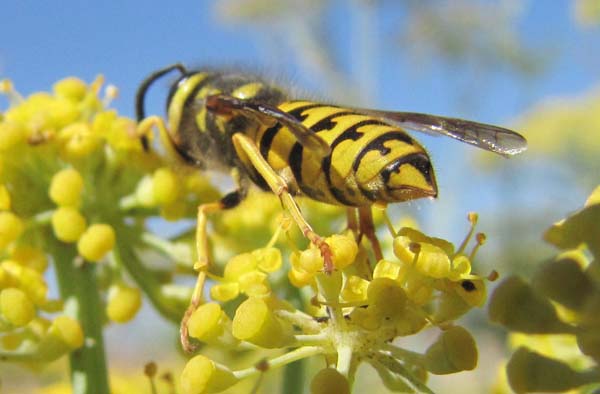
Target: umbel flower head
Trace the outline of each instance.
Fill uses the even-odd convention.
[[[153,248],[168,256],[189,255],[191,248],[149,234],[145,219],[158,216],[168,219],[195,216],[195,207],[206,199],[216,198],[216,191],[197,173],[174,171],[161,156],[143,151],[135,122],[106,107],[118,92],[110,85],[101,93],[103,78],[99,77],[89,85],[74,77],[56,82],[51,93],[37,92],[23,99],[8,80],[0,81],[0,91],[8,97],[9,108],[0,115],[0,358],[5,360],[45,362],[82,347],[84,336],[94,339],[94,330],[101,334],[99,323],[105,320],[121,323],[131,320],[140,308],[142,288],[155,307],[170,319],[178,322],[190,290],[172,286],[166,274],[142,263],[135,251]],[[60,299],[49,299],[46,272],[50,263],[54,265],[60,292]],[[82,319],[86,313],[94,319],[88,328]],[[166,270],[176,270],[174,264]],[[192,259],[178,257],[177,261]]]
[[[193,289],[173,283],[177,273],[192,274],[194,228],[172,240],[150,233],[146,219],[160,217],[167,220],[195,219],[199,204],[216,201],[220,195],[200,173],[180,167],[161,154],[143,151],[137,123],[107,108],[117,89],[109,86],[101,93],[102,77],[89,84],[73,77],[56,83],[51,93],[35,93],[23,99],[6,80],[0,84],[11,105],[0,116],[0,355],[6,361],[48,362],[70,353],[72,366],[89,357],[99,357],[103,322],[127,323],[140,308],[143,293],[161,315],[179,323]],[[188,361],[180,380],[185,393],[221,392],[241,380],[307,357],[320,357],[326,362],[310,383],[314,393],[351,391],[359,364],[370,364],[390,390],[432,392],[426,385],[428,374],[449,374],[475,368],[478,353],[471,333],[454,322],[472,308],[483,305],[486,297],[484,278],[471,273],[475,251],[486,240],[482,234],[473,235],[477,216],[470,214],[471,229],[460,247],[405,226],[397,232],[390,226],[389,258],[373,261],[372,245],[351,230],[335,234],[344,210],[306,201],[304,214],[319,233],[335,233],[327,238],[335,270],[329,275],[323,273],[323,260],[317,248],[298,249],[299,238],[272,194],[252,194],[237,208],[215,218],[211,240],[214,261],[227,263],[206,274],[212,282],[210,301],[199,306],[188,320],[189,335],[201,343],[230,352],[267,349],[271,355],[262,362],[240,370],[201,354]],[[430,328],[438,331],[437,339],[422,353],[401,348],[399,340]],[[49,299],[45,273],[52,263],[61,297]],[[150,265],[141,252],[151,249],[170,260],[165,266]],[[107,383],[94,381],[97,369],[87,375],[100,391],[109,391]],[[468,253],[465,248],[475,236],[475,247]],[[102,365],[98,359],[85,365]]]
[[[280,250],[274,246],[281,230],[286,230],[290,220],[284,220],[267,246],[229,257],[221,276],[209,275],[215,282],[210,291],[211,301],[201,305],[194,311],[188,322],[189,335],[203,343],[226,350],[245,348],[282,349],[284,353],[243,369],[235,369],[199,354],[188,361],[180,381],[185,393],[215,393],[225,390],[241,380],[304,358],[318,356],[324,359],[323,369],[314,376],[311,386],[312,393],[350,393],[358,366],[362,363],[370,363],[390,390],[402,392],[433,392],[426,386],[427,374],[450,374],[475,368],[478,358],[476,345],[472,335],[454,321],[472,308],[481,306],[486,299],[484,279],[471,273],[471,266],[476,250],[486,240],[482,233],[476,235],[476,245],[470,253],[464,252],[474,232],[477,215],[470,213],[471,230],[458,250],[448,241],[428,236],[413,228],[405,227],[393,235],[393,258],[380,260],[371,268],[367,242],[358,243],[351,230],[328,237],[326,241],[331,247],[335,269],[330,275],[323,273],[323,259],[317,247],[291,251],[286,275],[280,272],[283,266]],[[417,333],[428,328],[440,330],[437,339],[421,353],[404,349],[398,345],[400,339]],[[310,303],[298,308],[279,295],[275,283],[280,283],[286,277],[291,285],[310,295]]]
[[[511,344],[517,348],[506,368],[508,383],[516,393],[541,392],[564,392],[579,388],[597,388],[600,384],[600,214],[600,186],[589,197],[584,208],[550,227],[544,235],[545,240],[562,250],[555,258],[541,265],[530,283],[516,276],[506,278],[496,289],[490,300],[489,313],[490,319],[501,324],[511,331]]]

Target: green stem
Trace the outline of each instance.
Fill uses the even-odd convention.
[[[71,381],[73,394],[103,394],[109,392],[109,388],[102,329],[102,312],[95,273],[96,268],[94,264],[76,260],[77,256],[74,247],[56,242],[49,246],[53,257],[61,297],[65,303],[65,314],[78,320],[82,327],[85,338],[84,346],[70,354]]]
[[[324,353],[324,349],[319,346],[305,346],[285,353],[272,359],[268,360],[269,369],[273,370],[311,356]],[[254,366],[242,370],[234,371],[234,374],[237,379],[242,379],[262,373],[262,370]]]
[[[297,394],[303,394],[306,383],[306,361],[300,358],[298,361],[285,365],[283,374],[282,393]],[[301,312],[300,308],[303,304],[303,301],[300,289],[292,286],[286,298],[291,300],[294,305],[298,308],[294,314],[285,312],[283,313],[287,315],[289,321],[293,322],[301,327],[302,332],[319,332],[320,327],[318,323],[313,320],[308,314]],[[304,339],[318,337],[318,333],[314,335],[299,335]],[[309,341],[305,343],[301,341],[303,346],[318,345],[316,340],[314,344]]]
[[[123,226],[119,226],[114,228],[117,234],[115,247],[113,251],[115,259],[126,269],[129,274],[148,297],[152,304],[161,315],[177,323],[181,321],[185,308],[173,299],[167,299],[161,289],[161,284],[153,273],[143,265],[132,249],[132,245],[136,244],[135,237],[131,230]]]
[[[287,365],[284,369],[282,392],[288,394],[304,394],[306,367],[306,360],[302,359]]]

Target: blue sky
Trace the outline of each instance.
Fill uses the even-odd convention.
[[[152,69],[177,61],[188,63],[218,65],[246,64],[271,70],[274,63],[282,74],[298,75],[293,56],[287,61],[276,58],[264,46],[263,35],[248,27],[225,26],[216,19],[212,1],[183,1],[167,3],[159,1],[98,2],[65,0],[58,3],[22,0],[4,2],[2,9],[4,17],[0,29],[0,76],[11,78],[23,93],[47,88],[56,80],[67,75],[77,75],[89,81],[100,72],[121,89],[121,99],[114,105],[125,114],[132,115],[132,97],[139,81]],[[377,105],[428,112],[451,114],[460,111],[461,116],[475,115],[491,122],[500,122],[513,117],[543,97],[581,92],[598,81],[600,43],[598,30],[585,31],[575,26],[572,20],[571,2],[559,1],[546,2],[532,1],[518,27],[524,39],[529,43],[547,48],[552,58],[549,69],[541,76],[528,83],[499,69],[485,84],[466,94],[479,96],[476,108],[465,109],[455,103],[455,91],[470,78],[459,68],[444,64],[416,72],[414,65],[398,51],[390,54],[380,53],[376,95]],[[344,11],[343,2],[339,0],[341,11],[332,12],[330,32],[339,33],[340,48],[347,47],[345,26],[348,13]],[[377,32],[384,46],[389,38],[387,30]],[[384,22],[390,15],[379,15]]]
[[[213,9],[214,1],[181,1],[168,3],[156,0],[112,2],[64,0],[60,2],[21,0],[3,2],[0,28],[0,78],[10,78],[23,94],[49,89],[56,80],[72,74],[90,82],[99,72],[120,89],[120,97],[113,105],[124,115],[132,116],[135,90],[142,79],[151,71],[177,61],[197,65],[247,65],[255,69],[273,70],[313,89],[320,87],[298,67],[298,57],[288,51],[274,53],[267,39],[273,32],[242,26],[225,25],[217,19]],[[600,29],[582,29],[573,22],[571,1],[530,1],[517,25],[518,31],[525,43],[542,49],[550,61],[544,73],[532,79],[523,79],[501,66],[474,82],[471,70],[434,59],[429,66],[416,65],[407,52],[391,49],[394,30],[401,30],[404,14],[394,15],[402,9],[384,1],[383,10],[376,14],[376,55],[372,107],[442,114],[507,125],[542,99],[552,96],[577,95],[597,85],[600,78]],[[468,165],[459,159],[471,149],[441,138],[426,142],[439,168],[438,175],[443,198],[431,215],[444,217],[445,205],[465,200],[469,209],[482,209],[485,193],[460,195],[457,183],[464,181]],[[354,54],[349,25],[353,16],[342,0],[327,16],[328,32],[333,35],[337,53],[343,58],[342,67],[352,69],[348,63]],[[161,113],[167,86],[164,82],[162,93],[159,88],[151,92],[149,113]],[[0,97],[0,108],[6,107],[6,101]]]

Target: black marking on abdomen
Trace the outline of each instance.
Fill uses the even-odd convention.
[[[355,171],[359,168],[362,158],[369,152],[375,150],[379,151],[383,157],[392,150],[383,144],[388,141],[398,140],[406,143],[412,146],[413,140],[406,133],[399,131],[391,131],[385,133],[374,139],[369,142],[360,152],[355,159],[353,163],[353,170]]]
[[[331,162],[333,153],[337,145],[338,145],[344,141],[349,140],[358,141],[364,134],[363,132],[359,132],[357,128],[370,125],[383,125],[386,124],[376,119],[367,119],[356,123],[342,132],[331,144],[331,149],[332,153],[323,159],[322,166],[326,179],[327,185],[330,190],[332,195],[343,205],[355,206],[355,204],[346,197],[342,190],[333,186],[331,179]],[[355,115],[355,113],[350,113],[347,115]]]
[[[302,173],[303,151],[303,146],[299,142],[295,142],[291,150],[288,158],[288,162],[295,178],[297,183],[300,185],[302,184]]]
[[[332,129],[336,126],[337,122],[333,121],[333,119],[344,116],[349,115],[357,115],[353,112],[347,111],[340,112],[328,115],[321,119],[316,123],[309,128],[316,133],[323,131],[328,131]]]
[[[277,122],[275,125],[269,128],[265,131],[261,137],[259,149],[262,156],[267,159],[269,151],[271,150],[271,146],[273,141],[275,137],[282,127],[281,123]]]
[[[322,104],[314,103],[309,103],[305,105],[286,112],[302,122],[309,116],[307,115],[303,115],[303,112],[310,109],[321,107],[323,106]]]
[[[262,156],[267,160],[268,154],[272,148],[272,144],[274,139],[279,132],[282,128],[282,124],[278,121],[275,125],[267,129],[263,134],[260,141],[259,148]],[[304,106],[303,106],[287,112],[289,114],[295,118],[301,123],[307,116],[302,116],[302,112],[308,109],[318,106],[318,104],[309,104]]]
[[[422,173],[429,183],[431,183],[431,178],[432,168],[431,163],[429,159],[425,153],[421,152],[417,152],[398,158],[391,163],[383,169],[382,168],[381,174],[384,184],[387,186],[392,173],[397,173],[400,167],[405,164],[409,164],[415,167]]]

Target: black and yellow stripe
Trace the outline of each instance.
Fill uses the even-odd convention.
[[[310,150],[306,150],[289,131],[279,124],[259,132],[257,136],[257,143],[263,156],[277,172],[289,167],[299,190],[311,198],[336,205],[361,206],[397,201],[416,197],[417,188],[425,187],[424,195],[435,196],[435,182],[429,161],[423,148],[401,129],[390,125],[376,118],[360,114],[346,108],[305,101],[282,102],[278,107],[290,114],[328,143],[331,148],[331,154],[323,158],[316,157]],[[399,184],[399,170],[414,184]]]

